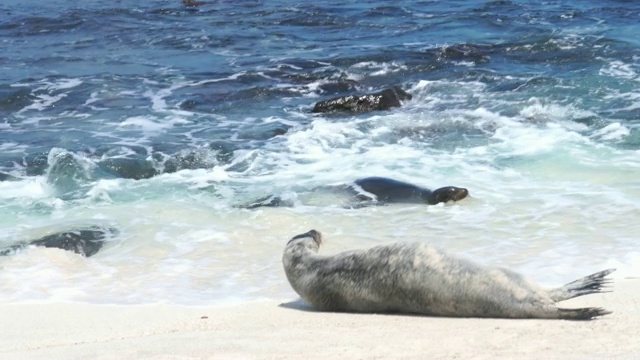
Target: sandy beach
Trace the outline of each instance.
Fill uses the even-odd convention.
[[[501,358],[532,359],[637,358],[640,354],[640,279],[615,280],[611,293],[591,295],[563,302],[564,307],[599,306],[612,310],[613,314],[591,321],[479,319],[389,315],[326,313],[312,311],[298,299],[200,307],[160,305],[123,306],[119,305],[63,304],[0,304],[0,358],[7,359],[408,359],[443,358],[486,359]]]

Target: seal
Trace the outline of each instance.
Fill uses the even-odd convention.
[[[557,302],[584,295],[602,292],[609,279],[604,278],[616,269],[601,271],[554,289],[545,289],[527,280],[521,275],[506,269],[481,266],[468,260],[455,257],[424,243],[399,243],[357,251],[349,251],[330,256],[319,255],[318,250],[323,241],[322,234],[314,229],[306,233],[295,236],[287,243],[283,256],[284,269],[289,283],[302,299],[316,309],[323,311],[372,313],[400,313],[455,317],[527,318],[552,319],[586,320],[612,313],[602,308],[594,307],[569,309],[556,307]]]
[[[440,203],[446,203],[450,201],[458,201],[466,198],[469,194],[469,189],[452,186],[441,187],[433,191],[429,189],[421,187],[408,183],[384,177],[368,177],[354,181],[355,185],[366,192],[375,195],[375,200],[382,202],[389,203],[424,203],[432,205]],[[361,200],[374,200],[371,198],[367,199],[366,194],[360,193],[358,197]],[[359,189],[355,188],[356,192]]]
[[[447,186],[432,190],[401,181],[383,177],[368,177],[358,179],[351,183],[334,186],[324,186],[313,189],[309,192],[314,193],[326,192],[344,195],[353,198],[361,203],[355,205],[349,204],[349,208],[358,208],[373,204],[382,205],[389,203],[409,203],[434,205],[440,203],[445,203],[459,201],[470,195],[468,189],[454,186]],[[275,195],[268,195],[237,207],[248,209],[254,209],[262,207],[293,207],[295,203],[293,199]]]

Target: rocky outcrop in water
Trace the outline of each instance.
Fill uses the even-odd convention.
[[[351,113],[367,112],[379,110],[388,110],[388,109],[401,106],[403,101],[412,99],[412,96],[399,87],[392,87],[376,93],[356,96],[356,95],[340,97],[316,103],[312,111],[314,113],[346,112]]]
[[[2,172],[0,172],[0,181],[16,181],[20,179],[9,174]]]
[[[51,234],[38,239],[14,245],[0,251],[0,256],[11,255],[30,245],[51,248],[58,248],[63,250],[70,251],[83,256],[88,257],[95,255],[102,247],[106,241],[119,233],[116,229],[97,226],[82,228]]]

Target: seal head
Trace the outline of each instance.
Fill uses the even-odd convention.
[[[469,195],[469,191],[465,188],[461,188],[453,186],[448,186],[446,187],[438,188],[428,195],[426,199],[425,199],[429,204],[434,205],[440,203],[446,203],[450,201],[459,201],[465,198]]]

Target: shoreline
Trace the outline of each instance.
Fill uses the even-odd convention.
[[[549,358],[565,359],[594,358],[631,358],[640,356],[640,343],[636,339],[640,326],[640,278],[615,280],[611,285],[611,292],[580,297],[563,302],[562,307],[596,306],[611,310],[612,314],[590,321],[449,318],[403,315],[328,313],[312,311],[300,299],[267,300],[244,303],[194,307],[171,305],[105,305],[58,303],[0,303],[0,358],[41,359],[57,358],[74,359],[274,359],[370,359],[469,358],[478,359],[501,358],[520,359]]]

